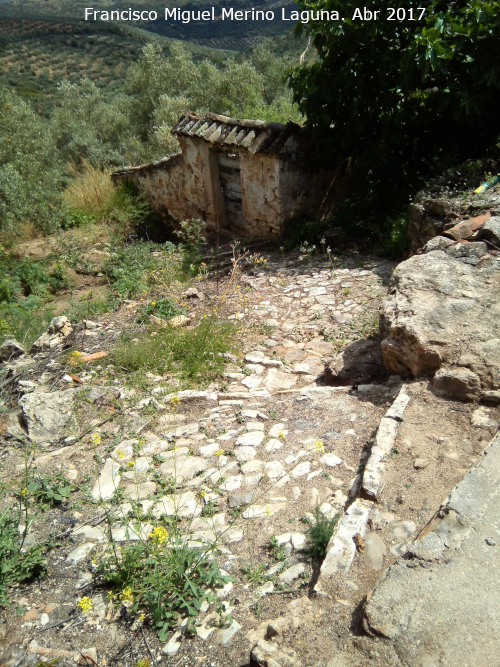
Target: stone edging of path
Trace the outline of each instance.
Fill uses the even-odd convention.
[[[357,548],[355,537],[363,538],[366,531],[366,526],[376,502],[381,484],[386,462],[393,448],[396,439],[398,427],[410,399],[403,384],[396,398],[381,420],[369,457],[364,469],[359,491],[355,499],[346,510],[338,523],[328,545],[326,555],[321,567],[319,576],[313,590],[317,595],[326,595],[325,588],[325,581],[332,577],[347,574],[354,558]],[[354,484],[358,483],[357,479]]]

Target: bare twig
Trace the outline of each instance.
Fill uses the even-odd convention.
[[[140,627],[143,640],[150,657],[151,658],[153,667],[157,664],[154,657],[151,651],[148,643],[142,626]]]

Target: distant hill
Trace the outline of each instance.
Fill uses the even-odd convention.
[[[290,30],[292,24],[280,21],[281,7],[296,8],[293,0],[143,0],[136,0],[129,5],[121,0],[109,0],[105,2],[99,2],[97,8],[104,10],[122,10],[126,8],[154,10],[158,12],[158,20],[153,22],[134,22],[132,25],[165,37],[183,40],[213,48],[237,50],[243,50],[256,43],[262,38],[276,36]],[[104,22],[84,21],[84,9],[92,4],[85,0],[0,0],[0,16],[15,18],[49,19],[63,22],[80,23],[84,26],[102,26]],[[275,21],[215,21],[183,23],[164,20],[164,7],[181,7],[185,10],[201,10],[215,5],[219,13],[222,8],[232,8],[236,10],[247,10],[253,8],[260,10],[274,10],[276,17]],[[112,22],[105,25],[127,25],[127,22]]]
[[[75,81],[88,77],[99,87],[113,93],[122,87],[129,65],[138,60],[144,45],[152,40],[167,44],[170,40],[142,29],[115,24],[59,20],[49,16],[34,18],[27,17],[17,18],[2,16],[2,9],[6,4],[0,4],[0,84],[15,88],[22,97],[29,99],[40,113],[47,114],[51,110],[53,93],[61,80]],[[207,56],[225,58],[224,52],[218,53],[212,49],[191,45],[190,50],[200,57]]]

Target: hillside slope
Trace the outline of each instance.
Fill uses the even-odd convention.
[[[184,40],[208,47],[236,50],[243,50],[256,43],[261,39],[285,33],[293,27],[291,23],[280,21],[281,7],[295,8],[294,3],[290,0],[258,0],[254,3],[247,0],[215,0],[209,3],[205,0],[195,0],[193,2],[165,0],[151,0],[147,2],[140,0],[134,3],[134,9],[144,9],[157,12],[158,16],[157,21],[142,21],[129,24],[154,33],[171,38]],[[36,0],[17,0],[13,2],[4,0],[0,5],[0,16],[75,22],[82,25],[92,26],[107,25],[102,22],[84,22],[85,8],[90,4],[81,0],[47,0],[43,2]],[[273,10],[276,17],[274,21],[214,21],[181,23],[164,20],[164,7],[177,7],[186,10],[202,10],[213,6],[218,14],[223,7],[230,7],[236,10],[248,10],[252,8],[260,10]],[[124,9],[123,4],[113,0],[100,7],[109,11]]]

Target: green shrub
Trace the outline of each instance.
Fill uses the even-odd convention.
[[[129,298],[143,294],[147,294],[152,286],[167,287],[175,280],[182,278],[180,270],[182,263],[182,259],[174,245],[169,242],[161,245],[150,242],[140,241],[116,248],[111,257],[104,267],[104,272],[107,276],[116,294],[122,298]]]
[[[321,512],[318,506],[316,506],[314,520],[307,520],[308,526],[308,536],[309,542],[308,553],[311,558],[315,560],[321,560],[324,558],[328,544],[339,518],[338,514],[331,519],[326,518]]]
[[[8,587],[17,582],[25,581],[45,573],[46,567],[43,544],[27,548],[23,548],[25,534],[20,534],[18,528],[21,518],[20,510],[12,512],[9,508],[0,517],[0,607],[8,606]]]
[[[115,186],[111,180],[112,169],[96,167],[84,160],[80,172],[73,168],[73,178],[64,191],[64,199],[69,209],[69,221],[74,220],[79,221],[98,220],[111,217],[120,222],[124,223],[137,224],[148,214],[149,208],[146,202],[129,184],[121,183]]]
[[[164,320],[169,320],[177,315],[185,313],[185,309],[178,306],[172,298],[161,298],[160,299],[151,301],[151,302],[145,305],[141,306],[137,319],[139,323],[149,322],[149,316],[153,315]]]
[[[0,303],[0,339],[12,337],[29,347],[33,341],[47,329],[48,324],[54,315],[53,309],[49,306],[45,306],[40,298],[34,295],[33,294],[16,302],[6,302]]]

